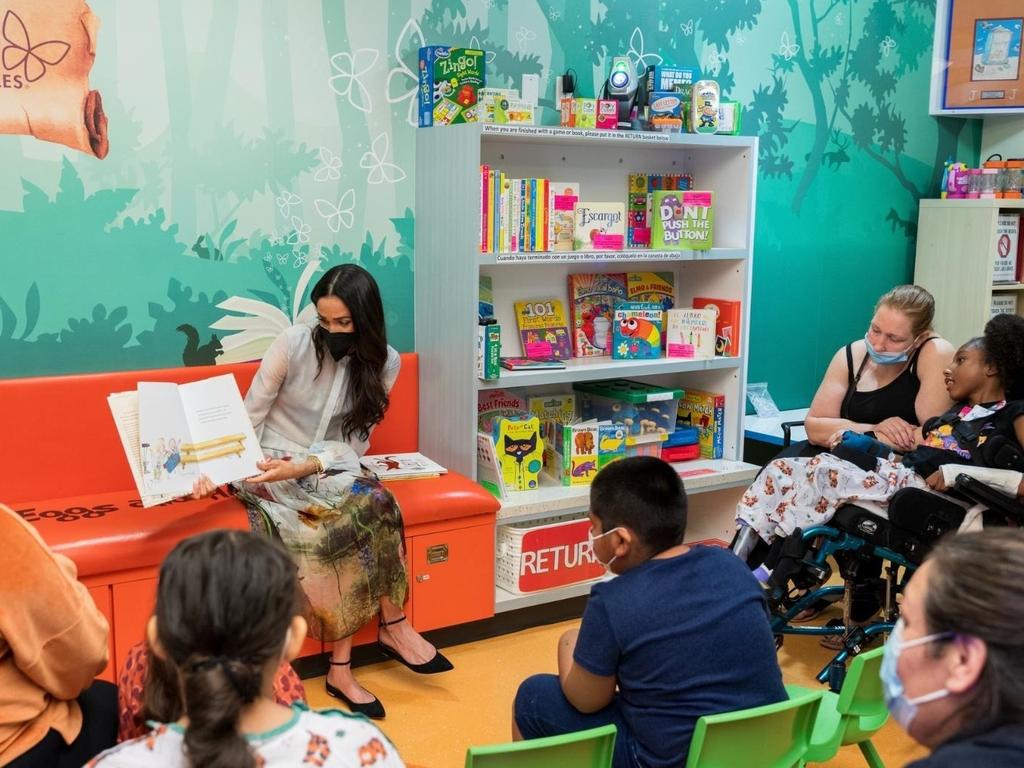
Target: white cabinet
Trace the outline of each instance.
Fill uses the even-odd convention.
[[[956,347],[980,334],[991,315],[993,299],[997,297],[1016,297],[1017,314],[1024,314],[1024,284],[993,283],[994,258],[998,247],[997,218],[1000,212],[1024,214],[1024,200],[1003,199],[949,200],[928,199],[920,201],[920,208],[914,282],[932,293],[936,301],[935,330]]]
[[[741,461],[747,360],[758,138],[752,137],[678,135],[515,126],[463,125],[419,130],[416,135],[415,333],[420,362],[420,450],[453,470],[476,477],[476,405],[479,390],[498,387],[519,389],[530,395],[571,388],[572,382],[614,378],[639,378],[652,383],[719,392],[726,396],[724,458],[676,464],[690,494],[747,486],[758,468]],[[498,381],[479,381],[474,373],[479,276],[489,274],[493,283],[495,314],[501,325],[504,355],[520,354],[513,302],[520,299],[561,298],[568,310],[567,279],[572,272],[673,271],[677,306],[686,307],[696,295],[742,301],[739,356],[696,361],[673,358],[630,361],[596,358],[570,359],[565,370],[504,371]],[[626,203],[629,173],[692,173],[695,188],[715,192],[713,249],[706,251],[659,251],[651,250],[493,254],[480,254],[480,164],[497,168],[516,178],[536,177],[579,182],[583,201]],[[540,489],[513,494],[498,513],[498,523],[525,520],[587,509],[588,487],[565,488],[548,480]],[[519,601],[505,601],[504,609],[519,607]]]

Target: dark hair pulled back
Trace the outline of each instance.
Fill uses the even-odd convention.
[[[184,738],[187,761],[194,768],[253,768],[257,762],[238,726],[242,708],[260,696],[265,666],[280,655],[288,628],[299,607],[295,565],[285,551],[270,539],[239,531],[218,530],[193,537],[178,544],[161,566],[156,607],[158,639],[167,656],[166,663],[179,676],[184,709],[189,721]]]

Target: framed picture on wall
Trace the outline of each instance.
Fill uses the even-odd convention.
[[[930,112],[936,114],[1024,113],[1024,68],[1021,61],[1021,49],[1024,30],[1024,0],[937,0],[936,23],[931,87]]]

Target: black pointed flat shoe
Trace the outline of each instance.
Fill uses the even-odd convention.
[[[362,703],[357,703],[352,701],[340,690],[328,682],[325,677],[325,690],[328,695],[338,699],[345,703],[352,712],[361,714],[371,719],[384,719],[386,715],[385,709],[379,700],[375,697],[372,702]],[[349,666],[352,661],[342,662],[329,661],[329,665],[340,666]]]
[[[405,659],[397,650],[386,645],[382,642],[378,632],[377,647],[386,656],[402,664],[414,672],[421,674],[436,674],[454,669],[453,664],[437,650],[431,659],[425,662],[417,664],[412,663]],[[379,627],[385,627],[405,621],[407,617],[403,616],[390,622],[380,621]]]

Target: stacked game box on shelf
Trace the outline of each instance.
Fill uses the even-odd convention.
[[[651,246],[651,234],[653,206],[653,192],[661,190],[690,190],[693,186],[693,177],[689,174],[663,174],[631,173],[628,179],[628,215],[627,248],[646,248]]]
[[[424,46],[419,49],[419,127],[475,122],[479,119],[478,91],[485,86],[486,79],[484,67],[485,54],[483,50],[438,46]]]
[[[573,354],[577,357],[610,356],[612,351],[612,323],[615,303],[626,299],[626,273],[597,274],[569,274],[568,279],[568,289],[571,332],[573,339]]]
[[[687,389],[678,404],[678,414],[677,426],[698,428],[699,433],[700,457],[704,459],[719,459],[723,457],[724,448],[723,441],[725,401],[724,395],[704,391]]]
[[[613,313],[613,321],[612,358],[617,360],[640,359],[652,359],[660,357],[662,344],[662,324],[663,312],[661,304],[652,302],[639,302],[626,301],[616,303]]]

